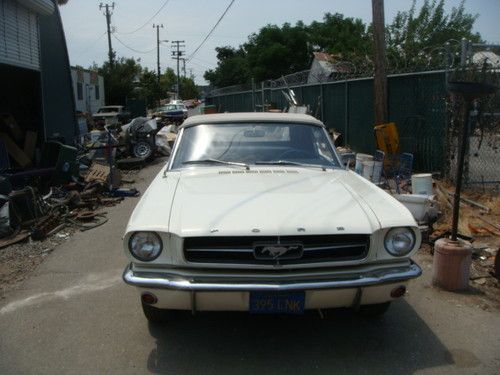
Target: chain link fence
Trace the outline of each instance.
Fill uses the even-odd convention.
[[[459,130],[463,125],[464,118],[468,120],[468,132],[469,136],[467,141],[464,168],[464,184],[475,187],[480,186],[484,189],[493,187],[497,190],[500,186],[499,148],[500,144],[500,95],[498,90],[494,95],[475,100],[473,106],[473,110],[465,116],[463,112],[464,103],[462,98],[448,96],[447,101],[448,117],[449,119],[445,143],[447,160],[445,160],[446,169],[448,178],[453,181],[455,176],[458,146]],[[463,57],[462,67],[449,72],[449,81],[457,80],[469,82],[479,82],[492,84],[499,87],[500,81],[500,57],[496,52],[500,51],[500,45],[488,45],[467,43]]]
[[[474,45],[462,41],[450,40],[442,46],[423,50],[411,57],[388,55],[388,103],[389,119],[397,124],[400,138],[401,152],[414,153],[414,170],[439,173],[448,178],[453,178],[457,146],[457,103],[453,104],[446,90],[446,83],[455,71],[461,68],[467,70],[473,67],[486,66],[491,75],[498,77],[500,66],[494,46]],[[286,111],[289,104],[283,92],[292,88],[299,103],[308,107],[309,113],[323,121],[327,127],[341,133],[340,144],[349,146],[356,152],[371,153],[375,152],[373,105],[373,65],[368,61],[339,61],[331,63],[328,71],[306,70],[256,84],[250,83],[213,90],[207,99],[221,112],[261,111],[274,108]],[[465,183],[471,185],[479,183],[498,186],[500,182],[500,169],[497,164],[498,157],[500,112],[500,100],[498,95],[482,103],[477,102],[469,141],[469,151],[466,160]]]

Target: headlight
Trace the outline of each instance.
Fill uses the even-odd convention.
[[[394,228],[388,231],[386,235],[384,240],[384,244],[386,249],[391,255],[396,256],[403,256],[408,254],[413,248],[415,244],[415,236],[413,232],[410,228],[403,227],[401,228]]]
[[[141,261],[151,261],[157,258],[160,254],[162,250],[162,243],[161,239],[157,233],[151,232],[136,232],[130,237],[129,242],[129,249],[132,255],[137,259]]]

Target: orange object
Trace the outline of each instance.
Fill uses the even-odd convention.
[[[463,241],[455,241],[445,238],[441,238],[435,242],[434,249],[433,272],[433,284],[450,291],[455,291],[467,289],[469,284],[470,267],[471,263],[472,248],[469,242]]]
[[[385,124],[377,125],[374,128],[377,149],[382,151],[387,155],[393,155],[399,153],[399,136],[397,128],[395,122]]]

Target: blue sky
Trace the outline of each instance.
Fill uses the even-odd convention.
[[[153,51],[146,53],[134,52],[113,39],[113,48],[119,56],[140,58],[143,65],[156,70],[156,34],[152,23],[159,23],[165,25],[161,32],[161,39],[176,40],[185,40],[187,56],[196,48],[215,23],[228,4],[230,0],[170,0],[161,12],[142,29],[132,34],[126,34],[142,25],[158,10],[165,0],[115,0],[115,6],[112,22],[118,37],[124,44],[139,51]],[[211,37],[191,61],[187,63],[187,70],[192,69],[198,83],[204,83],[203,76],[204,71],[215,66],[216,60],[214,48],[223,45],[237,46],[245,41],[248,35],[269,23],[273,24],[292,23],[301,20],[307,24],[314,20],[321,20],[324,12],[341,13],[348,17],[362,18],[366,23],[371,22],[371,0],[236,0],[234,4]],[[67,42],[72,65],[90,66],[94,61],[100,64],[107,58],[107,40],[104,34],[106,29],[105,17],[99,9],[100,1],[90,0],[70,0],[68,4],[60,7]],[[491,43],[500,43],[500,29],[498,25],[500,14],[500,0],[467,0],[465,5],[468,12],[480,14],[475,27],[485,40]],[[385,11],[386,23],[390,23],[397,11],[409,9],[412,0],[385,0]],[[176,66],[170,56],[170,43],[163,43],[160,57],[162,69]],[[445,4],[448,10],[459,4],[459,0],[447,0]]]

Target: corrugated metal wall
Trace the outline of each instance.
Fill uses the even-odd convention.
[[[39,33],[38,18],[36,13],[12,0],[0,0],[0,63],[10,64],[20,67],[38,70],[40,69],[40,52]]]
[[[446,88],[445,88],[445,71],[388,76],[388,101],[390,121],[396,122],[400,135],[402,151],[414,153],[416,170],[440,171],[443,165],[444,149],[444,137],[446,120],[445,107]],[[310,106],[312,114],[323,121],[327,127],[334,128],[342,134],[343,142],[357,152],[372,153],[375,149],[375,142],[373,134],[374,119],[373,112],[373,78],[351,80],[298,86],[292,87],[300,103]],[[220,112],[237,112],[252,111],[252,91],[213,96],[208,98],[209,103],[214,104]],[[279,109],[287,108],[287,104],[280,89],[264,89],[265,102]],[[262,90],[255,92],[255,102],[259,111],[262,103]]]

